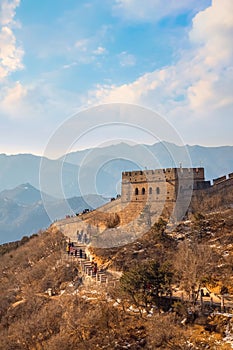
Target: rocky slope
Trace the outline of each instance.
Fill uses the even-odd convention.
[[[225,313],[218,313],[221,305],[215,305],[215,312],[208,315],[203,313],[193,320],[184,321],[188,300],[183,303],[177,302],[167,311],[152,306],[151,310],[140,315],[129,296],[123,292],[120,282],[107,286],[92,282],[81,272],[79,260],[73,256],[68,257],[65,252],[66,239],[62,234],[54,229],[39,234],[24,242],[17,248],[13,248],[0,257],[0,297],[1,317],[0,330],[1,348],[8,350],[41,349],[55,350],[64,349],[168,349],[232,349],[232,314],[229,306]],[[214,213],[204,216],[198,215],[174,228],[166,228],[162,221],[156,225],[140,239],[129,245],[112,249],[88,249],[99,265],[108,269],[109,273],[125,273],[136,266],[144,264],[149,261],[157,261],[162,264],[167,262],[174,274],[173,287],[180,285],[185,276],[185,269],[179,270],[176,263],[181,245],[188,243],[188,247],[198,247],[191,252],[201,257],[200,252],[203,246],[206,248],[203,259],[208,262],[203,265],[199,264],[206,275],[201,284],[218,295],[222,287],[226,288],[229,299],[232,292],[233,222],[233,209],[222,212]],[[207,246],[212,251],[211,260],[207,260]],[[192,273],[193,261],[189,261],[188,274]],[[177,271],[182,274],[181,281],[177,280]],[[198,267],[197,260],[194,265]]]

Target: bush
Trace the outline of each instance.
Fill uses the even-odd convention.
[[[152,261],[151,262],[147,262],[139,266],[133,268],[123,274],[120,280],[121,287],[123,291],[127,293],[136,306],[140,308],[144,308],[148,309],[150,306],[152,301],[158,306],[160,306],[160,298],[164,295],[171,295],[171,286],[172,274],[170,270],[168,265],[160,265],[158,262]]]

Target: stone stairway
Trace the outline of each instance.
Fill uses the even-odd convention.
[[[80,267],[80,269],[84,277],[86,277],[97,283],[104,284],[114,283],[115,279],[111,278],[110,279],[110,275],[106,270],[102,270],[101,267],[97,266],[97,270],[95,274],[93,264],[90,259],[91,259],[86,246],[80,243],[78,243],[73,245],[70,250],[70,255],[66,254],[68,260],[73,259],[71,260],[77,261]]]

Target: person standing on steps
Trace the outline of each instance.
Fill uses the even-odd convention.
[[[92,277],[94,274],[94,269],[95,265],[94,258],[92,258],[91,263]]]
[[[83,252],[81,248],[79,251],[80,258],[84,257],[83,256]]]
[[[93,272],[95,276],[97,273],[97,263],[94,263],[94,267]]]
[[[68,244],[66,246],[66,250],[68,256],[70,253],[70,245]]]

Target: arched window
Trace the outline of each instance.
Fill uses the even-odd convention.
[[[145,195],[145,188],[142,188],[142,195]]]
[[[138,195],[139,193],[138,188],[136,188],[135,191],[135,195]]]
[[[160,188],[158,186],[156,189],[156,194],[159,195],[160,193]]]
[[[149,193],[151,196],[152,192],[152,187],[150,187],[149,189]]]

